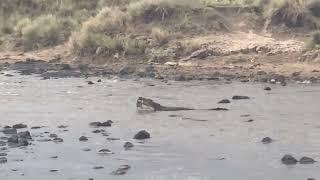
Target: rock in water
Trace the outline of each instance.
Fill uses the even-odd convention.
[[[20,129],[27,128],[27,125],[23,124],[15,124],[17,125],[13,125],[12,128],[15,129]]]
[[[134,145],[130,142],[126,142],[124,145],[125,150],[128,150],[134,147]]]
[[[112,172],[111,171],[111,175],[123,175],[127,173],[131,168],[131,166],[127,165],[123,165],[121,166],[116,170]]]
[[[7,129],[3,129],[2,132],[7,135],[17,134],[17,130],[12,128],[5,128]]]
[[[79,141],[88,141],[88,138],[84,136],[81,136],[79,139]]]
[[[145,139],[149,139],[150,137],[150,133],[146,132],[148,131],[143,130],[141,131],[139,131],[134,137],[134,139],[142,140]]]
[[[8,163],[7,162],[7,158],[3,157],[0,157],[0,164]]]
[[[17,135],[14,135],[10,137],[7,142],[10,144],[18,144],[19,143],[19,139]]]
[[[233,96],[232,99],[235,100],[246,100],[251,98],[247,96],[241,96],[235,95],[237,96]]]
[[[218,102],[220,104],[224,104],[231,103],[231,101],[227,99],[224,99]]]
[[[100,149],[98,153],[101,154],[113,154],[113,152],[108,149],[101,149],[101,151]]]
[[[273,140],[269,137],[266,137],[262,139],[262,143],[264,144],[268,144],[272,143]]]
[[[22,131],[24,132],[19,132],[18,134],[19,138],[32,139],[31,135],[29,131]]]
[[[302,157],[299,161],[300,164],[312,164],[316,162],[314,159],[307,157]]]
[[[283,164],[288,165],[292,165],[297,164],[298,161],[292,156],[290,155],[285,155],[281,160]]]
[[[269,91],[271,91],[271,88],[269,87],[265,87],[264,90]]]

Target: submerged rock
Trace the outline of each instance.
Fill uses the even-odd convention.
[[[235,100],[246,100],[251,98],[247,96],[243,96],[235,95],[237,96],[233,96],[232,99]]]
[[[113,121],[109,120],[105,122],[92,122],[88,125],[95,127],[110,127],[112,125]]]
[[[64,142],[63,141],[63,139],[61,138],[54,138],[52,141],[56,143]]]
[[[315,160],[309,157],[302,157],[299,161],[300,164],[312,164],[316,162]]]
[[[97,170],[101,169],[104,169],[104,167],[102,166],[97,166],[93,167],[93,169]]]
[[[18,134],[19,138],[32,139],[31,135],[29,131],[22,131],[24,132],[19,132]]]
[[[2,146],[6,146],[6,142],[2,141],[0,141],[0,148]]]
[[[84,136],[81,136],[79,139],[79,141],[88,141],[88,138]]]
[[[231,103],[231,101],[227,99],[224,99],[218,102],[220,104],[224,104]]]
[[[264,90],[269,91],[271,91],[271,88],[269,87],[265,87]]]
[[[124,150],[128,150],[134,147],[133,143],[130,142],[126,142],[123,147],[126,149]]]
[[[8,155],[5,153],[0,153],[0,157],[3,157]]]
[[[150,137],[150,133],[146,132],[148,131],[143,130],[141,131],[139,131],[134,137],[134,139],[142,140],[145,139],[149,139]]]
[[[14,129],[20,129],[27,128],[27,125],[23,124],[16,124],[11,127]]]
[[[3,157],[0,157],[0,164],[8,163],[7,162],[7,158]]]
[[[121,165],[118,169],[112,172],[111,171],[111,175],[123,175],[127,173],[131,168],[131,166],[127,165]]]
[[[285,155],[281,160],[283,164],[288,165],[292,165],[297,164],[298,161],[293,156],[289,155]]]
[[[19,142],[19,137],[16,135],[14,135],[10,137],[7,142],[10,144],[18,144]]]
[[[17,134],[17,130],[12,128],[6,128],[2,130],[3,133],[7,135]]]
[[[113,152],[111,150],[107,149],[102,149],[97,152],[100,154],[113,154]]]
[[[267,137],[263,138],[261,142],[264,144],[269,144],[273,142],[273,141],[270,137]]]
[[[91,81],[87,81],[88,85],[91,85],[96,84]]]
[[[59,136],[56,134],[50,134],[49,137],[52,138],[57,138]]]

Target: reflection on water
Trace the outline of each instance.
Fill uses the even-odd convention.
[[[19,123],[24,123],[30,126],[46,126],[37,130],[30,130],[35,139],[48,137],[43,132],[57,133],[59,137],[65,139],[63,143],[42,142],[34,141],[32,145],[24,149],[10,149],[8,153],[8,163],[0,165],[0,178],[8,180],[27,180],[44,179],[48,180],[81,179],[86,180],[90,178],[98,179],[175,180],[207,180],[211,179],[228,180],[282,180],[286,179],[295,180],[307,179],[309,177],[320,178],[319,164],[309,165],[299,165],[288,167],[281,164],[280,159],[285,154],[291,154],[297,157],[308,156],[320,161],[320,129],[319,112],[320,87],[315,85],[291,85],[286,87],[274,86],[271,92],[263,91],[264,84],[251,84],[237,83],[227,84],[211,82],[195,82],[177,83],[173,82],[169,85],[160,82],[140,81],[127,81],[105,80],[94,85],[88,85],[84,79],[71,78],[69,79],[41,80],[37,77],[16,75],[12,77],[0,76],[0,105],[1,126]],[[214,108],[219,106],[229,108],[228,112],[202,111],[163,112],[138,114],[135,107],[135,101],[139,96],[150,97],[164,105],[173,106],[182,106],[199,109]],[[105,121],[110,119],[115,122],[113,127],[105,128],[112,138],[121,138],[117,141],[109,141],[103,135],[92,133],[93,129],[88,126],[89,122],[98,121]],[[235,101],[227,105],[218,105],[217,102],[225,98],[231,99],[232,95],[249,95],[251,100]],[[124,164],[133,166],[126,176],[112,177],[109,173]],[[135,133],[144,128],[151,133],[152,139],[145,141],[137,141],[132,139]],[[115,154],[104,156],[98,155],[97,151],[103,148],[111,149]],[[268,146],[260,143],[261,139],[267,136],[272,137],[276,141]],[[127,141],[133,142],[136,146],[131,150],[126,152],[122,146]],[[89,137],[89,142],[79,142],[78,138],[83,135]],[[68,125],[68,132],[56,127],[60,125]],[[93,166],[105,166],[100,170],[94,170]],[[48,172],[52,169],[58,169],[58,172]],[[89,152],[83,151],[84,148],[91,148]],[[58,159],[51,159],[52,156],[58,156]],[[99,78],[90,78],[93,82]],[[253,118],[251,123],[246,121]]]

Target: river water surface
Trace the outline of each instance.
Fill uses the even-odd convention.
[[[147,80],[136,81],[132,80],[102,79],[102,82],[88,85],[87,80],[97,81],[99,78],[82,79],[74,78],[43,80],[35,76],[20,76],[9,77],[0,75],[0,126],[22,123],[32,126],[46,126],[37,130],[29,130],[35,139],[31,145],[24,149],[18,148],[6,150],[8,163],[0,165],[0,180],[87,180],[92,177],[96,180],[115,179],[142,180],[301,180],[309,178],[320,178],[319,164],[286,166],[279,160],[286,154],[291,154],[298,158],[308,156],[320,161],[320,86],[296,84],[285,87],[274,85],[271,91],[263,91],[265,84],[201,82],[170,82],[171,84]],[[137,113],[135,103],[139,96],[151,98],[164,105],[190,107],[200,109],[223,107],[229,108],[231,111],[207,111],[203,110],[174,112]],[[88,126],[89,122],[114,120],[112,127],[105,128],[112,138],[121,138],[110,142],[104,135],[91,133],[95,129]],[[64,143],[38,142],[41,134],[46,137],[45,131],[56,134],[64,139]],[[218,100],[230,98],[234,95],[250,95],[250,100],[233,101],[227,105],[217,105]],[[132,167],[125,176],[114,176],[109,173],[126,163]],[[133,140],[133,136],[140,130],[147,130],[151,135],[151,139],[143,141]],[[96,153],[103,148],[111,149],[115,154],[101,155]],[[136,146],[128,151],[124,150],[123,145],[127,140]],[[267,145],[260,142],[266,136],[273,138],[274,142]],[[79,142],[78,138],[83,135],[89,137],[88,142]],[[68,132],[56,127],[60,125],[66,125]],[[103,166],[105,169],[95,170],[94,166]],[[84,148],[91,148],[89,152],[83,151]],[[53,169],[60,170],[57,172],[48,172]],[[57,159],[49,158],[58,155]],[[250,118],[254,122],[247,122]]]

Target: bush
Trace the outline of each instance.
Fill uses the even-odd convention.
[[[169,42],[170,35],[169,32],[163,29],[159,28],[152,28],[151,35],[151,36],[158,44],[159,45],[161,46]]]
[[[64,26],[62,26],[60,22],[57,18],[52,15],[48,15],[44,16],[41,16],[32,21],[31,23],[22,28],[21,32],[22,36],[22,40],[23,48],[26,50],[30,50],[37,49],[43,47],[51,46],[56,45],[61,42],[65,40],[66,36],[65,38]]]
[[[307,45],[307,49],[320,49],[320,31],[318,31],[314,33],[313,34],[310,41],[309,41]]]

